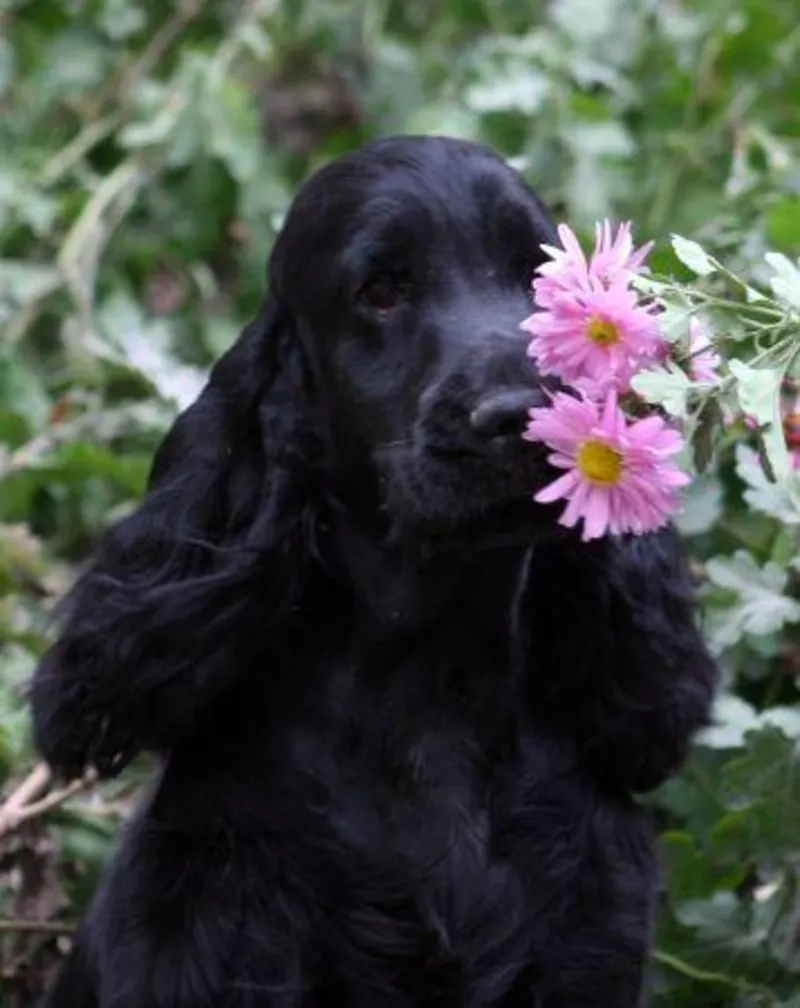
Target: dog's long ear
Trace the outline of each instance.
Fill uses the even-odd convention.
[[[139,508],[105,534],[90,565],[65,602],[63,630],[35,674],[32,694],[36,742],[55,769],[74,774],[90,762],[105,770],[141,747],[166,748],[199,719],[246,661],[245,651],[266,628],[284,619],[302,588],[312,505],[309,478],[310,428],[305,407],[303,363],[291,321],[274,300],[268,300],[257,318],[213,368],[209,382],[197,401],[179,416],[156,455],[147,494]]]
[[[708,721],[717,675],[698,625],[694,593],[683,552],[674,528],[649,535],[566,546],[551,544],[533,555],[531,581],[524,608],[531,637],[530,702],[553,728],[573,734],[589,765],[613,783],[636,790],[650,790],[681,766],[694,733]]]

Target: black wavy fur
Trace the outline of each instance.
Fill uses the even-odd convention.
[[[582,544],[530,495],[553,476],[542,454],[519,438],[526,407],[544,399],[518,323],[530,312],[527,289],[543,241],[557,242],[551,218],[521,178],[486,149],[450,139],[408,138],[381,140],[320,170],[300,191],[273,252],[265,307],[215,368],[199,400],[179,418],[158,453],[142,506],[107,533],[67,602],[61,634],[34,677],[33,709],[37,746],[56,771],[70,777],[91,763],[110,776],[143,749],[162,754],[157,780],[123,837],[71,954],[44,1003],[49,1008],[501,1008],[632,1008],[643,1005],[657,883],[648,819],[633,795],[654,788],[681,765],[693,732],[707,720],[716,674],[694,622],[694,600],[673,529],[637,539]]]

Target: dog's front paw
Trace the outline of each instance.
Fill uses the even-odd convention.
[[[90,699],[82,689],[69,689],[42,671],[34,682],[31,696],[35,745],[54,773],[67,780],[76,779],[92,768],[102,777],[112,777],[119,773],[136,754],[137,748],[129,732],[111,715],[102,713],[92,707]]]
[[[100,720],[98,733],[94,736],[88,752],[87,766],[96,770],[100,777],[110,778],[119,774],[137,754],[141,748],[131,734],[115,721],[114,716],[107,715]]]

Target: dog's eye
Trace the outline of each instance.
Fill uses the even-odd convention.
[[[359,302],[368,309],[381,315],[385,315],[399,305],[407,297],[409,285],[405,277],[388,273],[383,273],[374,277],[363,286],[358,295]]]

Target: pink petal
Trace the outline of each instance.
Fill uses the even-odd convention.
[[[611,438],[616,436],[618,428],[618,418],[617,397],[616,390],[612,388],[608,391],[604,405],[600,426],[600,428],[604,434]]]
[[[539,503],[551,503],[562,498],[568,497],[576,487],[580,481],[580,475],[574,470],[565,474],[541,490],[535,495],[534,500]]]
[[[569,527],[573,527],[583,515],[586,499],[588,495],[589,489],[588,485],[581,480],[576,486],[568,503],[560,519],[560,523]]]
[[[584,540],[598,538],[606,532],[609,520],[610,503],[610,496],[607,488],[593,487],[587,498],[584,514]]]
[[[549,455],[547,460],[550,465],[556,468],[565,469],[571,469],[575,467],[575,457],[570,455],[556,453]]]

